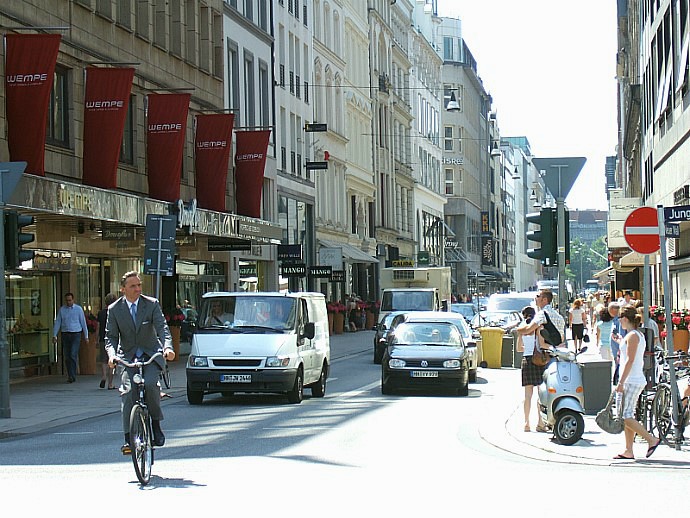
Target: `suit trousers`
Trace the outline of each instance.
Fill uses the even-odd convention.
[[[157,364],[153,363],[144,367],[143,372],[145,382],[146,402],[151,420],[160,420],[164,419],[160,403],[160,389],[158,384],[160,369]],[[138,389],[132,390],[131,375],[137,373],[139,369],[134,369],[124,368],[121,376],[122,384],[121,388],[123,429],[125,433],[129,433],[130,419],[131,410],[135,400],[138,398]]]
[[[76,379],[80,345],[82,333],[80,332],[62,332],[61,335],[63,351],[63,356],[68,377],[72,379]]]

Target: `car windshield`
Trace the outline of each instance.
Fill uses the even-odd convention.
[[[463,345],[462,337],[457,327],[451,324],[442,322],[433,322],[415,323],[403,323],[396,327],[393,343],[398,346],[405,345],[436,345],[440,346],[457,347]]]
[[[480,327],[484,326],[497,327],[508,327],[516,324],[520,320],[517,314],[513,312],[493,312],[485,311],[475,316],[472,320],[473,327]]]
[[[219,328],[229,328],[258,327],[282,330],[293,330],[295,325],[296,306],[294,298],[282,297],[224,296],[208,298],[202,301],[199,323],[200,329]]]
[[[429,310],[434,309],[434,291],[412,291],[384,291],[381,306],[381,311],[406,311]]]
[[[511,295],[501,295],[497,294],[490,297],[487,306],[487,311],[515,311],[520,312],[525,307],[534,303],[534,296],[532,295],[519,296]]]
[[[462,315],[467,319],[471,319],[477,312],[477,308],[475,305],[468,303],[452,303],[451,306],[451,311],[458,313]]]

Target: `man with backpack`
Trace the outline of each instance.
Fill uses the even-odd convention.
[[[553,346],[558,346],[565,343],[565,322],[562,316],[553,308],[551,304],[553,300],[553,293],[548,289],[541,289],[535,297],[535,303],[538,309],[534,318],[527,328],[522,331],[527,334],[535,331],[541,326],[545,326],[550,327],[549,323],[554,325],[560,336],[560,342],[556,344],[552,342],[557,340],[546,340]]]

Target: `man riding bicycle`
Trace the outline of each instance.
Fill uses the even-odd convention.
[[[123,296],[109,306],[105,334],[105,347],[109,360],[109,365],[112,369],[117,364],[117,357],[121,357],[131,363],[136,359],[146,360],[158,352],[163,352],[164,360],[160,357],[156,358],[153,363],[144,367],[146,401],[152,421],[153,441],[154,446],[164,446],[165,438],[160,426],[160,421],[164,418],[160,404],[160,391],[157,385],[159,373],[165,366],[165,362],[175,359],[170,332],[158,300],[142,294],[142,283],[138,272],[132,271],[124,274],[120,282]],[[125,368],[122,375],[122,415],[125,443],[120,450],[126,455],[131,454],[129,431],[129,423],[130,413],[137,394],[132,389],[130,376],[133,371]]]

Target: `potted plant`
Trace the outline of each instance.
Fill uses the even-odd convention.
[[[345,314],[347,307],[341,301],[335,301],[337,302],[332,302],[327,305],[327,309],[328,313],[333,315],[333,332],[336,334],[342,334],[344,331],[344,326]]]
[[[680,310],[673,310],[671,313],[671,323],[673,335],[673,345],[675,351],[681,350],[687,353],[690,341],[690,333],[689,329],[690,325],[690,310],[686,309],[682,309]]]

